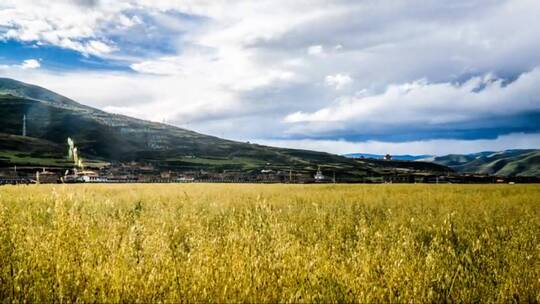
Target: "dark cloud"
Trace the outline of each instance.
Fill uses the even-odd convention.
[[[457,139],[462,140],[485,139],[495,139],[501,136],[517,133],[540,133],[540,111],[533,111],[511,115],[498,115],[496,116],[476,118],[472,120],[455,123],[432,125],[410,124],[401,124],[397,121],[395,124],[375,125],[369,126],[359,123],[355,126],[350,126],[343,130],[335,130],[327,132],[323,131],[317,134],[305,135],[307,134],[290,134],[287,136],[275,137],[283,139],[301,139],[330,140],[338,138],[353,142],[357,142],[373,140],[388,142],[395,142],[418,141],[437,139]]]

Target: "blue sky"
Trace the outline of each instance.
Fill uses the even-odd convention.
[[[60,48],[53,45],[38,45],[35,41],[28,42],[11,39],[0,41],[0,59],[4,65],[16,65],[21,62],[32,59],[37,60],[40,64],[40,68],[58,72],[78,70],[113,71],[120,71],[131,72],[129,66],[122,62],[118,62],[113,60],[109,60],[93,55],[84,55],[77,51],[69,49]]]
[[[440,1],[410,0],[395,2],[368,0],[303,1],[277,0],[243,1],[141,0],[114,1],[110,0],[4,0],[0,5],[0,75],[40,85],[83,103],[108,111],[171,124],[205,133],[238,140],[340,153],[394,153],[445,154],[516,148],[540,148],[540,22],[537,17],[540,3],[534,0],[471,0]]]

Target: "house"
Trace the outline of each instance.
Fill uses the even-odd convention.
[[[41,171],[36,172],[36,182],[39,183],[44,184],[48,184],[57,183],[59,180],[59,175],[53,172],[47,171],[43,167],[43,171],[39,172]]]
[[[66,174],[62,180],[63,182],[70,183],[95,183],[106,182],[107,178],[99,176],[96,172],[87,170],[85,171],[75,171],[74,174]]]

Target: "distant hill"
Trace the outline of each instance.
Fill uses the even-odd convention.
[[[540,177],[540,150],[507,150],[496,152],[482,152],[462,155],[458,154],[453,154],[434,158],[432,162],[450,167],[458,172],[467,173],[475,173],[488,174],[502,176],[529,176]]]
[[[428,159],[434,157],[431,155],[392,155],[392,159],[394,160],[401,161],[412,161]],[[347,154],[343,155],[346,157],[353,158],[360,158],[377,159],[381,159],[385,156],[383,155],[374,154],[360,153],[349,153],[351,154]]]
[[[43,88],[10,79],[0,78],[0,159],[0,166],[47,166],[66,167],[71,165],[66,160],[67,149],[66,140],[69,136],[75,141],[87,163],[95,165],[118,162],[132,162],[151,163],[161,168],[180,171],[195,170],[205,170],[219,172],[226,170],[239,170],[245,172],[258,172],[262,169],[291,170],[298,172],[312,173],[320,166],[326,172],[333,171],[340,177],[376,176],[382,167],[376,164],[327,153],[293,149],[285,149],[227,140],[160,123],[156,123],[104,112],[81,104]],[[27,137],[22,136],[22,118],[25,114],[27,118]],[[437,170],[443,167],[427,164]]]
[[[526,149],[514,149],[497,152],[489,151],[468,154],[452,154],[443,156],[421,155],[392,155],[392,159],[396,161],[415,161],[430,162],[451,168],[457,172],[462,173],[469,173],[486,174],[511,177],[518,176],[525,176],[540,177],[540,150]],[[384,155],[362,153],[352,153],[343,155],[350,158],[370,160],[378,160],[383,159]],[[393,164],[398,167],[398,162]],[[380,162],[381,165],[386,163]]]

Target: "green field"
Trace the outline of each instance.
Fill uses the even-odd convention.
[[[0,188],[0,302],[168,302],[172,303],[185,302],[354,302],[369,303],[392,302],[540,302],[540,187],[536,185],[483,185],[477,186],[431,185],[251,185],[189,184],[185,185],[88,185],[10,186]]]

